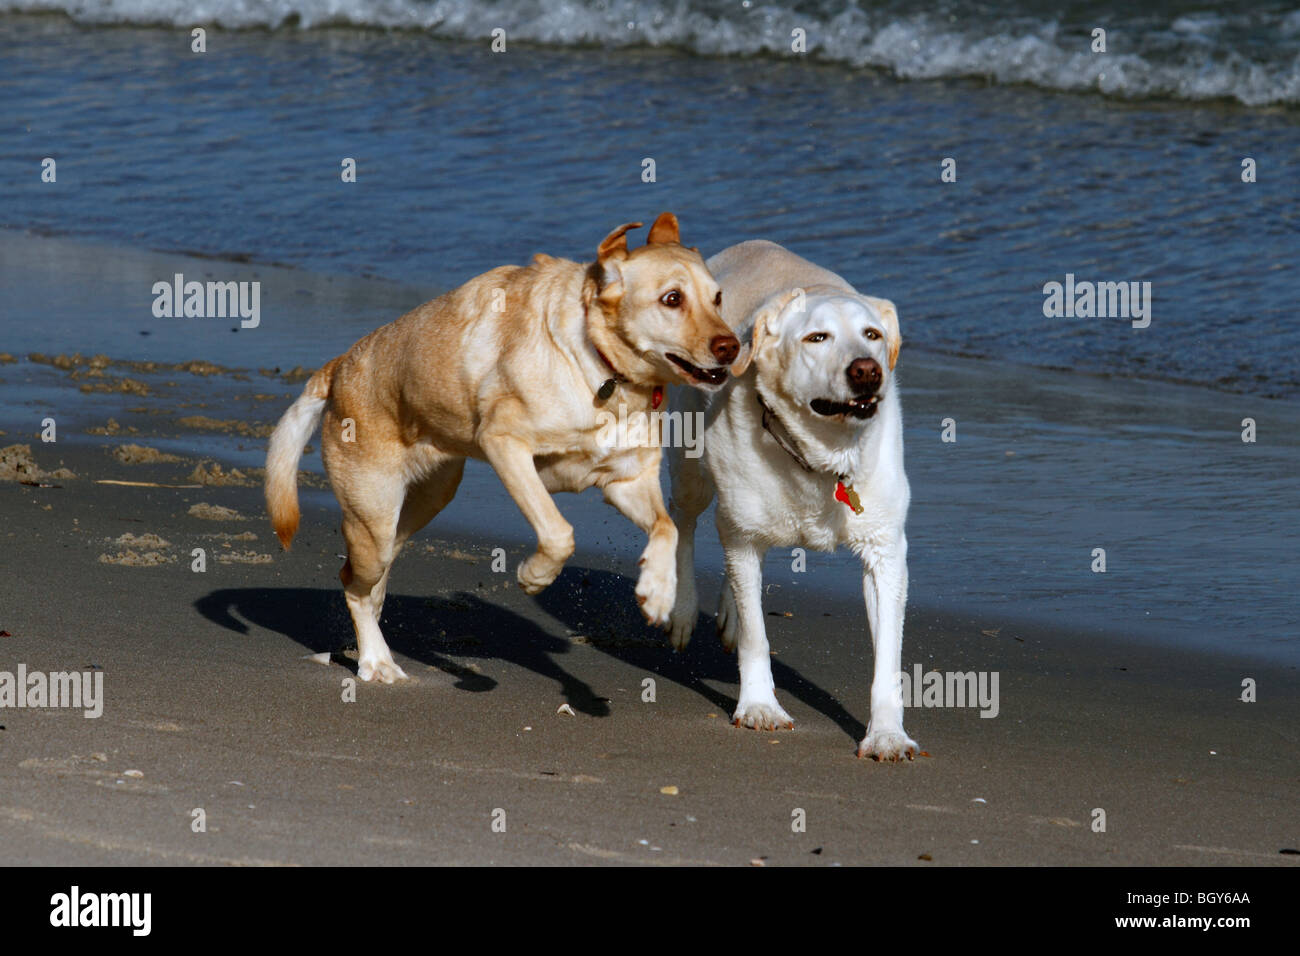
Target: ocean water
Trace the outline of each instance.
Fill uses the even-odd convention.
[[[1300,324],[1293,319],[1300,245],[1300,14],[1265,2],[1210,16],[1187,4],[1075,4],[1061,17],[1047,4],[1021,3],[1004,10],[973,3],[851,5],[824,0],[790,7],[739,3],[428,3],[409,0],[27,2],[0,1],[0,10],[49,10],[43,15],[0,12],[0,226],[445,287],[540,250],[583,260],[612,226],[672,209],[681,216],[685,239],[708,253],[745,238],[771,237],[898,304],[907,341],[938,351],[1107,375],[1172,380],[1267,397],[1300,396]],[[1070,276],[1092,282],[1150,282],[1151,326],[1136,330],[1126,318],[1045,317],[1043,286]],[[800,22],[810,38],[806,56],[788,53],[789,24]],[[1107,54],[1090,53],[1090,23],[1110,24]],[[207,53],[191,53],[191,24],[208,24]],[[57,159],[57,183],[41,182],[41,158]],[[339,181],[344,157],[357,160],[358,182]],[[491,53],[490,32],[506,29],[507,52]],[[957,182],[940,182],[943,159],[955,159]],[[1242,159],[1255,160],[1256,182],[1242,182]]]

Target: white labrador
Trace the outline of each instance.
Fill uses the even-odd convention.
[[[845,543],[862,559],[865,606],[875,650],[870,722],[857,754],[888,761],[914,756],[918,745],[903,731],[903,709],[898,679],[907,584],[905,521],[910,494],[903,463],[902,416],[893,371],[901,342],[896,309],[890,301],[860,294],[842,278],[768,241],[750,241],[728,248],[707,262],[724,291],[723,318],[752,351],[732,368],[737,376],[712,396],[684,389],[683,411],[706,411],[703,458],[687,458],[679,448],[671,454],[672,490],[670,511],[678,528],[678,593],[668,629],[678,650],[688,643],[699,614],[693,556],[695,523],[716,493],[718,530],[725,553],[727,578],[717,616],[718,632],[727,649],[739,648],[740,692],[734,723],[759,729],[794,726],[776,698],[762,608],[761,562],[768,548],[800,546],[829,551]]]

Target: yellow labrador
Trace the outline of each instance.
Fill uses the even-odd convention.
[[[518,582],[531,595],[550,585],[574,550],[574,534],[549,495],[599,485],[606,500],[649,534],[635,595],[650,623],[666,625],[676,594],[676,530],[666,511],[659,482],[659,443],[609,442],[601,423],[617,412],[645,415],[657,407],[670,381],[712,390],[722,386],[741,346],[720,315],[721,291],[697,250],[680,245],[677,218],[665,212],[652,225],[646,246],[628,251],[626,233],[641,223],[624,224],[604,238],[591,265],[539,255],[527,266],[499,266],[373,332],[316,372],[270,437],[265,491],[271,520],[283,546],[288,548],[300,520],[295,479],[302,449],[323,415],[322,458],[340,506],[348,555],[340,574],[358,640],[360,679],[389,683],[404,677],[378,627],[391,564],[407,539],[451,502],[468,456],[489,461],[538,536],[538,549],[518,568]]]

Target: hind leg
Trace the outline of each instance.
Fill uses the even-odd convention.
[[[431,521],[453,498],[462,479],[465,463],[465,458],[448,460],[434,468],[424,479],[408,487],[395,532],[394,557],[399,554],[408,539]],[[375,621],[379,623],[392,565],[391,561],[378,585],[374,605]]]
[[[379,627],[378,618],[388,572],[395,554],[397,518],[403,502],[405,488],[403,480],[386,476],[367,482],[368,490],[362,507],[344,505],[342,528],[348,556],[339,574],[355,630],[359,653],[358,676],[364,681],[378,680],[386,684],[408,677],[395,662]]]
[[[673,449],[670,453],[671,495],[669,509],[671,517],[678,530],[676,553],[677,589],[669,625],[670,641],[675,650],[682,651],[691,639],[699,613],[699,604],[695,578],[694,557],[694,544],[698,516],[706,510],[715,493],[711,478],[701,464],[700,459],[687,457],[681,449]]]

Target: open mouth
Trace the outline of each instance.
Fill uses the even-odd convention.
[[[852,417],[863,421],[873,416],[877,409],[879,401],[879,395],[857,397],[848,402],[837,402],[821,398],[812,400],[810,406],[815,413],[828,417]]]
[[[709,369],[703,369],[672,353],[666,353],[666,357],[683,371],[688,380],[709,385],[721,385],[726,381],[728,369],[725,365]]]

